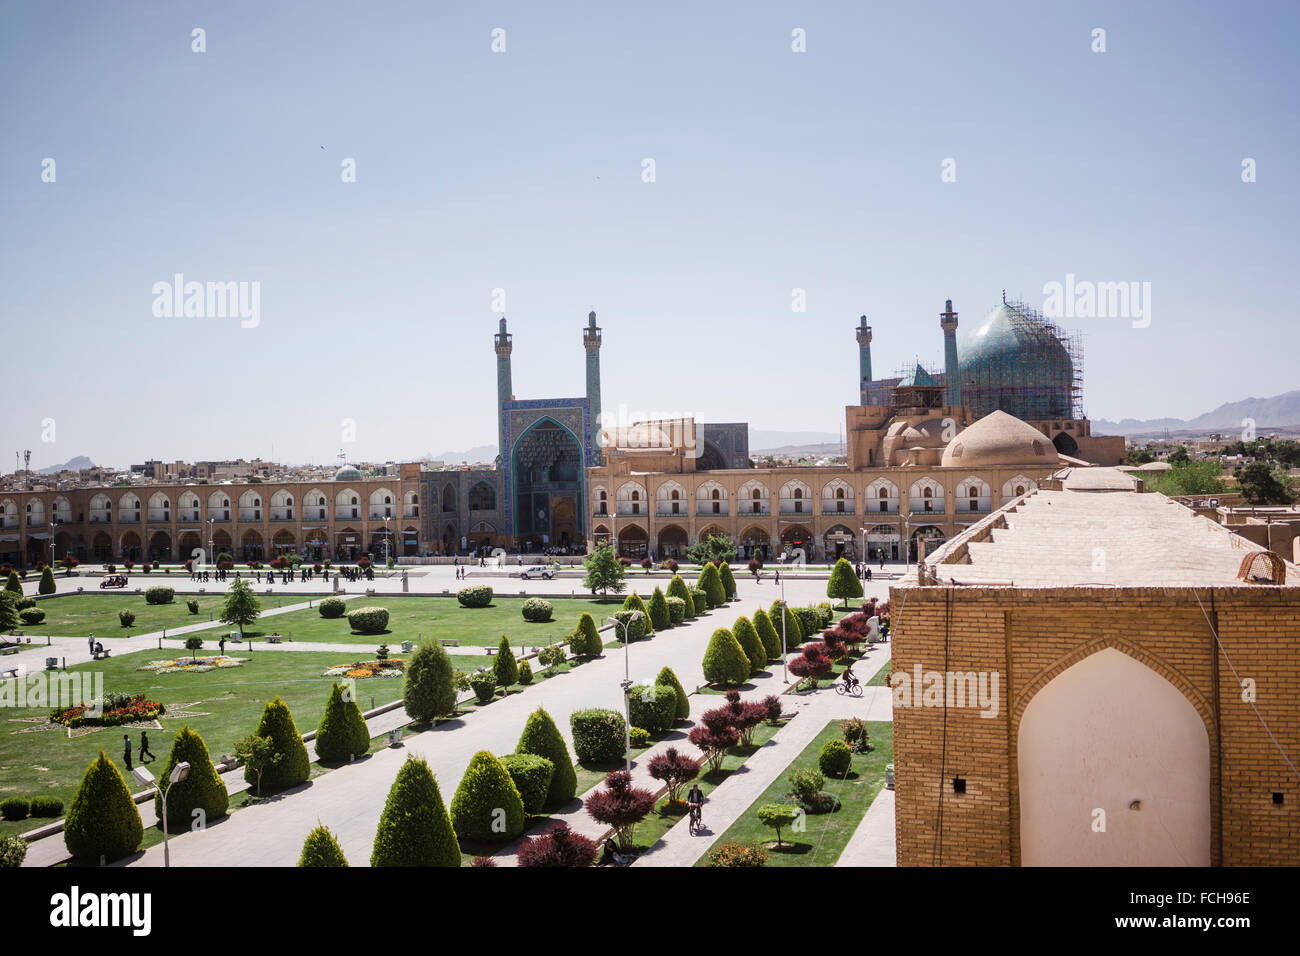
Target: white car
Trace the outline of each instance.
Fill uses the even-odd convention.
[[[549,580],[554,578],[557,572],[552,566],[534,565],[525,569],[520,575],[522,579],[529,580],[541,578]]]

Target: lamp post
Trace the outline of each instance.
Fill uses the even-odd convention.
[[[388,515],[383,518],[385,530],[385,563],[386,567],[391,554],[389,523],[391,519]]]
[[[209,526],[209,544],[210,548],[209,563],[215,567],[215,517],[210,516],[208,520]]]
[[[784,682],[788,684],[788,671],[787,654],[786,631],[786,618],[788,609],[785,597],[785,579],[783,575],[781,582],[781,622],[783,677]],[[784,560],[781,561],[782,565],[784,565]]]
[[[132,772],[135,779],[145,785],[157,785],[162,798],[162,816],[164,851],[164,867],[170,867],[167,814],[167,801],[169,792],[172,786],[187,779],[190,773],[191,765],[187,761],[176,764],[168,778],[168,785],[165,789],[158,783],[148,769],[142,766],[135,768]]]
[[[627,773],[631,774],[630,753],[630,689],[632,685],[630,678],[630,669],[628,653],[627,627],[632,621],[641,619],[642,615],[639,610],[632,610],[626,622],[620,621],[616,618],[607,618],[607,622],[611,620],[617,629],[622,626],[625,663],[625,679],[620,683],[624,693],[625,709],[625,761]]]
[[[901,514],[903,533],[903,538],[902,545],[904,550],[905,562],[905,569],[904,578],[910,571],[910,520],[912,513],[910,510]]]

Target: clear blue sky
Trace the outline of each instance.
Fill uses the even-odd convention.
[[[1295,389],[1298,176],[1296,5],[1257,3],[555,3],[6,3],[0,11],[0,308],[5,346],[0,468],[29,447],[36,467],[85,453],[100,463],[274,455],[291,462],[332,460],[340,446],[340,418],[357,420],[350,459],[395,459],[495,442],[492,289],[502,287],[515,340],[514,387],[520,399],[583,393],[581,327],[590,308],[601,316],[605,404],[790,430],[837,431],[857,386],[856,316],[870,316],[877,373],[943,356],[937,314],[950,296],[964,323],[977,321],[1007,291],[1035,301],[1049,280],[1151,281],[1151,327],[1113,319],[1066,322],[1086,334],[1086,410],[1093,418],[1192,416],[1229,400]],[[261,282],[260,326],[213,318],[154,318],[152,286],[180,271],[187,279]],[[1242,157],[1258,160],[1258,183],[1241,183]],[[190,52],[192,28],[206,29],[207,53]],[[1092,28],[1106,29],[1107,53],[1090,52]],[[339,181],[343,158],[356,159],[358,182]],[[791,313],[794,287],[807,289],[808,312]],[[41,183],[43,158],[57,160],[57,183]],[[958,182],[940,182],[940,163],[955,158]],[[807,53],[791,52],[793,28],[807,30]],[[491,30],[505,29],[507,53],[491,53]],[[641,182],[642,158],[656,160],[657,182]],[[41,443],[43,418],[56,420],[57,442]]]

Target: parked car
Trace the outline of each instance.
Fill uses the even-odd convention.
[[[527,580],[531,580],[540,578],[549,580],[555,578],[556,572],[555,567],[540,565],[534,565],[525,569],[521,574],[521,578]]]

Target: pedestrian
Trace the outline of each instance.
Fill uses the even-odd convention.
[[[148,740],[146,731],[142,730],[139,752],[140,759],[142,764],[147,762],[146,755],[150,761],[157,758],[149,749]]]
[[[128,734],[123,734],[124,746],[124,760],[128,773],[132,770],[131,742]]]
[[[226,637],[224,632],[219,640],[219,649],[221,656],[225,656],[225,650]]]
[[[95,645],[95,640],[92,632],[88,637],[88,645],[89,651],[93,657]]]
[[[872,571],[869,567],[865,569],[865,578],[868,583],[872,580]]]
[[[774,584],[779,585],[780,583],[780,570],[778,567],[775,571]]]

